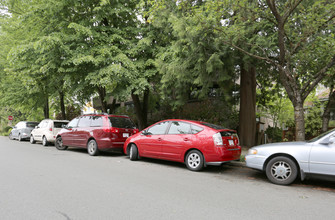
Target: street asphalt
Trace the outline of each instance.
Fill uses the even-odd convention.
[[[290,186],[280,186],[269,183],[263,173],[245,167],[243,162],[232,162],[219,167],[208,167],[200,172],[190,172],[184,164],[150,159],[144,159],[134,162],[122,154],[104,153],[96,157],[89,156],[85,149],[71,148],[65,151],[59,151],[53,146],[44,147],[40,144],[33,144],[11,140],[6,137],[0,137],[0,219],[53,219],[79,219],[253,219],[334,219],[335,183],[317,180],[298,181]]]

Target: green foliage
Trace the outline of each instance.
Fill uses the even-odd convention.
[[[308,105],[306,109],[307,109],[305,116],[305,121],[306,139],[310,139],[320,134],[322,125],[322,104],[315,94],[316,93],[312,94],[308,97],[307,102]]]
[[[276,127],[268,127],[265,132],[267,135],[267,137],[270,143],[281,142],[282,140],[282,130],[280,128]]]

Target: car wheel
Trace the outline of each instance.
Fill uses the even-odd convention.
[[[36,142],[34,139],[33,135],[31,135],[30,138],[30,142],[31,144],[35,144]]]
[[[129,156],[130,160],[134,161],[138,159],[138,149],[136,145],[135,144],[131,144],[129,151]]]
[[[9,139],[12,140],[13,140],[13,137],[11,132],[9,135]]]
[[[99,153],[98,146],[95,140],[90,140],[87,145],[87,150],[89,155],[93,156],[97,156]]]
[[[19,134],[18,139],[18,141],[22,142],[21,141],[23,140],[21,134]]]
[[[186,156],[185,161],[187,168],[192,171],[197,171],[201,170],[204,166],[204,161],[202,153],[197,150],[191,150]]]
[[[267,177],[272,183],[280,185],[288,185],[292,183],[296,178],[298,173],[297,170],[297,166],[294,161],[293,162],[290,158],[283,156],[279,156],[270,160],[266,167],[266,173]]]
[[[55,143],[55,147],[59,150],[66,150],[67,148],[67,146],[64,146],[63,143],[62,139],[59,135],[59,137],[57,137]]]
[[[43,136],[42,141],[42,145],[44,146],[48,146],[48,142],[45,136]]]

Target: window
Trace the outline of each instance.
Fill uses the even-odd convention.
[[[131,129],[136,127],[134,123],[129,119],[131,118],[125,117],[109,117],[110,125],[111,127],[120,128],[131,128]]]
[[[64,126],[62,125],[66,125],[69,123],[67,122],[54,122],[54,128],[61,128]]]
[[[173,121],[171,124],[168,134],[190,134],[191,132],[191,127],[189,123],[188,123]]]
[[[41,128],[47,128],[48,126],[48,121],[42,121],[41,124]]]
[[[194,125],[191,125],[191,130],[192,134],[196,134],[202,131],[204,128]]]
[[[206,126],[217,130],[225,129],[227,129],[222,126],[209,123],[204,123],[206,122],[203,123],[201,124]]]
[[[103,125],[103,118],[100,116],[92,116],[90,117],[91,119],[91,125],[89,126],[94,127],[102,127]]]
[[[80,118],[78,125],[78,127],[89,127],[90,125],[90,123],[91,121],[89,116],[84,116]]]
[[[26,127],[24,126],[24,122],[20,122],[15,126],[19,129]]]
[[[154,135],[165,134],[166,131],[169,123],[167,120],[166,122],[162,122],[153,126],[147,130],[147,133],[150,135]]]
[[[26,126],[30,128],[34,128],[39,124],[36,122],[29,122],[25,125],[28,125]]]
[[[80,118],[76,118],[74,119],[68,123],[68,128],[73,128],[77,127],[77,126],[79,119]]]

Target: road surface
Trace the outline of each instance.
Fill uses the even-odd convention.
[[[6,137],[0,137],[0,219],[61,219],[201,219],[334,219],[335,213],[335,182],[330,182],[315,180],[311,181],[297,182],[290,186],[280,186],[269,183],[263,173],[244,167],[243,163],[235,162],[218,167],[209,167],[201,172],[192,172],[186,169],[185,164],[148,159],[133,162],[121,154],[105,153],[96,157],[89,156],[84,149],[69,148],[65,151],[59,151],[53,146],[44,147],[40,144],[33,144],[11,140]]]

